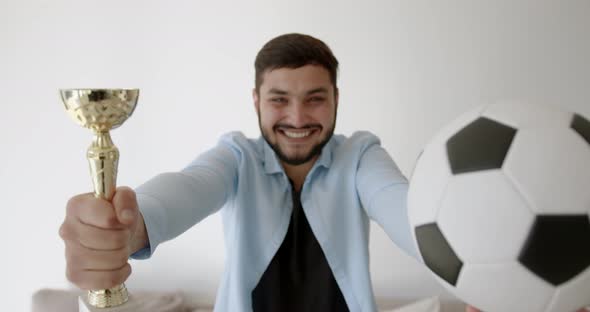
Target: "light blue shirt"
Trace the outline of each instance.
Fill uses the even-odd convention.
[[[232,132],[221,137],[217,146],[199,156],[181,172],[161,174],[136,189],[140,211],[145,219],[150,245],[134,254],[133,258],[148,258],[160,244],[179,235],[206,217],[220,210],[222,214],[227,260],[215,305],[215,311],[222,312],[252,311],[251,294],[280,246],[287,232],[293,207],[290,183],[275,153],[263,138],[249,139],[239,132]],[[369,232],[370,220],[376,221],[396,244],[412,256],[417,258],[408,221],[406,203],[408,183],[377,137],[367,132],[356,132],[350,138],[335,134],[324,147],[320,156],[307,176],[301,191],[301,202],[312,231],[321,247],[350,311],[377,311],[369,273]]]

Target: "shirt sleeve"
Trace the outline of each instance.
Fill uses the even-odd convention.
[[[185,168],[179,172],[165,173],[158,175],[137,188],[136,191],[139,208],[145,223],[149,242],[147,246],[133,254],[130,258],[139,259],[149,258],[160,243],[175,238],[206,217],[218,211],[233,196],[237,182],[238,154],[233,146],[222,139],[216,147],[200,155]]]
[[[409,255],[419,260],[409,223],[407,205],[408,182],[388,153],[380,145],[377,138],[374,143],[368,146],[361,157],[357,173],[356,186],[361,202],[369,218],[381,226],[392,241]]]

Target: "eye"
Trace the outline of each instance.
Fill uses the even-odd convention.
[[[281,104],[287,103],[287,99],[283,97],[274,97],[269,100],[274,103]]]
[[[323,103],[325,101],[325,97],[319,96],[314,96],[310,98],[309,99],[308,101],[312,103]]]

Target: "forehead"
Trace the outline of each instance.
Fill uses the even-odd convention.
[[[271,89],[278,89],[286,91],[290,93],[298,93],[321,87],[331,90],[332,83],[330,79],[330,74],[324,67],[316,65],[306,65],[298,68],[279,68],[267,71],[263,74],[260,89],[262,93],[266,93]]]

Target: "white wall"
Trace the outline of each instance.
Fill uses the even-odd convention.
[[[65,288],[63,245],[57,234],[68,197],[92,189],[84,155],[92,135],[69,120],[63,110],[56,90],[71,87],[141,87],[140,103],[133,117],[112,135],[121,152],[119,184],[135,186],[160,172],[180,169],[199,153],[212,146],[223,132],[240,129],[249,136],[259,136],[250,94],[253,82],[253,60],[259,48],[272,37],[289,31],[313,34],[330,44],[341,63],[341,96],[337,132],[349,134],[358,129],[374,131],[407,175],[421,147],[442,125],[470,107],[506,98],[521,98],[552,103],[590,115],[590,1],[469,1],[309,1],[109,1],[0,1],[0,189],[1,273],[0,300],[4,311],[7,300],[13,311],[25,311],[32,292],[43,287]],[[176,240],[162,246],[151,261],[134,263],[134,273],[128,283],[129,288],[190,289],[212,299],[222,269],[224,256],[220,218],[214,215]],[[373,280],[378,297],[430,295],[443,291],[424,270],[398,251],[378,227],[374,227],[371,247]]]

